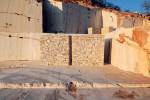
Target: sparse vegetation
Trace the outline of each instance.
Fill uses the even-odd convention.
[[[130,92],[122,90],[120,90],[116,91],[113,95],[114,97],[124,99],[133,99],[137,96],[139,95],[134,91]]]
[[[142,4],[142,6],[144,9],[146,14],[150,15],[150,1],[148,0],[144,0]]]
[[[38,3],[42,2],[44,0],[37,0]]]
[[[106,0],[92,0],[93,4],[95,4],[99,6],[108,8],[113,9],[120,11],[121,10],[120,7],[113,4],[109,2],[106,2]]]

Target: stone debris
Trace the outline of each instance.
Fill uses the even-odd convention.
[[[77,96],[77,84],[76,86],[75,82],[69,82],[67,83],[66,84],[66,91],[74,97],[76,98]]]
[[[140,96],[134,91],[130,92],[123,90],[120,90],[116,91],[113,95],[114,97],[124,99],[133,99],[137,96]]]
[[[92,5],[92,0],[60,0],[63,1],[66,3],[83,3],[87,5]]]
[[[37,89],[41,88],[52,89],[56,88],[59,89],[66,89],[67,92],[73,94],[77,94],[77,90],[80,89],[96,89],[111,88],[121,88],[119,87],[128,88],[149,88],[150,86],[150,84],[125,84],[121,83],[113,84],[109,83],[111,84],[97,83],[93,83],[93,85],[92,85],[88,83],[82,83],[74,81],[73,82],[69,82],[65,84],[63,83],[3,83],[5,82],[1,83],[0,84],[0,89],[6,89],[4,88],[15,89]]]
[[[44,0],[37,0],[38,3],[42,2]]]

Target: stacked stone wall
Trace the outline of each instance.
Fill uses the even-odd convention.
[[[91,66],[89,65],[94,66],[92,65],[96,66],[99,66],[103,65],[103,39],[101,36],[102,35],[89,35],[87,36],[73,36],[72,48],[73,60],[73,64],[76,65],[82,65]]]
[[[41,41],[41,58],[42,60],[50,65],[71,65],[76,66],[74,65],[83,66],[99,66],[103,65],[103,36],[101,35],[96,34],[90,35],[82,35],[84,34],[76,35],[54,35],[50,34],[48,35],[42,36]]]
[[[69,54],[68,48],[69,50],[68,45],[68,37],[66,36],[53,35],[49,35],[47,36],[43,36],[41,39],[41,59],[51,65],[68,65],[68,52]]]

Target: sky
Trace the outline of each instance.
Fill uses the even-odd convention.
[[[143,12],[144,11],[142,7],[141,8],[142,2],[145,0],[107,0],[105,1],[110,2],[118,6],[124,11],[125,10],[129,10],[133,12]]]

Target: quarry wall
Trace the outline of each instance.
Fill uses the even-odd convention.
[[[58,1],[50,0],[44,0],[43,3],[43,31],[48,33],[52,32],[51,33],[63,32],[64,31],[63,18],[63,3]]]
[[[119,68],[124,70],[133,72],[140,73],[146,76],[150,76],[150,42],[150,34],[148,30],[141,28],[133,28],[131,31],[131,29],[126,32],[130,32],[128,33],[121,31],[121,33],[117,33],[115,34],[116,36],[111,38],[114,40],[112,41],[111,56],[111,64]]]
[[[100,8],[94,8],[92,9],[78,4],[70,3],[65,3],[58,1],[49,0],[45,0],[43,4],[44,19],[43,24],[44,22],[44,32],[53,33],[82,33],[87,34],[88,32],[88,28],[92,28],[94,34],[99,34],[102,26],[102,13]]]
[[[104,54],[106,55],[105,60],[117,67],[121,69],[133,72],[140,73],[144,75],[149,76],[150,68],[150,33],[146,34],[144,30],[133,31],[134,27],[144,27],[150,28],[150,21],[145,19],[136,17],[128,16],[120,16],[112,12],[98,8],[90,8],[83,6],[79,4],[69,3],[65,3],[57,1],[44,0],[43,5],[43,24],[44,32],[51,32],[51,34],[42,34],[42,3],[35,0],[5,0],[0,2],[0,61],[9,60],[41,60],[50,65],[62,65],[66,66],[71,65],[76,66],[102,66],[104,63]],[[104,51],[104,39],[103,35],[99,35],[99,33],[107,34],[108,36],[105,40],[105,54]],[[92,34],[87,34],[90,27]],[[59,34],[60,33],[71,33],[69,34]],[[85,34],[79,34],[83,32]],[[53,34],[57,32],[58,34]],[[75,33],[76,35],[72,34]]]
[[[133,72],[140,73],[146,76],[149,76],[150,75],[149,72],[149,65],[147,55],[147,53],[141,48],[136,44],[132,43],[124,43],[124,44],[117,42],[119,41],[113,40],[112,43],[112,50],[111,61],[112,65],[116,66],[121,69],[124,70]]]
[[[148,27],[150,30],[150,20],[144,20],[143,23],[143,27]]]
[[[118,16],[118,27],[131,28],[141,26],[143,26],[143,22],[144,20],[143,19],[138,17],[136,19],[136,17],[122,16]]]
[[[102,24],[101,33],[104,34],[109,33],[115,31],[118,27],[118,18],[117,14],[114,13],[110,11],[104,10],[102,10]]]
[[[117,22],[119,29],[121,27],[125,28],[129,28],[142,27],[146,27],[150,28],[150,21],[149,17],[141,14],[135,13],[121,12],[117,12],[117,20],[118,18]]]
[[[108,28],[106,27],[110,28],[108,27],[117,28],[118,27],[117,22],[117,15],[114,13],[106,10],[102,10],[102,14],[103,18],[102,16],[103,20],[102,18],[103,22],[103,27],[106,28],[104,27]]]
[[[40,36],[35,33],[36,34],[26,33],[10,33],[0,32],[0,61],[11,60],[39,60],[40,58]]]
[[[91,9],[77,4],[68,3],[63,5],[64,9],[63,8],[64,12],[64,26],[65,30],[63,30],[67,33],[83,33],[88,34],[88,28],[92,28],[92,33],[95,34],[99,34],[101,33],[102,23],[102,12],[100,8],[95,8]]]
[[[104,47],[103,37],[102,35],[94,34],[89,35],[79,34],[78,35],[72,34],[62,34],[56,35],[58,34],[53,34],[27,33],[6,33],[2,32],[1,34],[0,32],[0,61],[13,60],[41,60],[47,64],[58,66],[56,65],[66,66],[71,65],[76,66],[74,65],[81,66],[101,66],[103,65]]]
[[[90,12],[87,8],[81,6],[76,4],[68,3],[69,4],[64,4],[64,31],[68,33],[73,33],[71,32],[78,33],[88,33],[88,32],[87,28],[88,30],[89,19],[88,19]]]
[[[37,1],[38,0],[1,0],[0,3],[0,32],[42,32],[42,3]]]
[[[81,65],[88,66],[102,66],[103,64],[103,56],[104,52],[103,47],[104,44],[103,40],[103,36],[94,34],[90,35],[85,35],[81,34],[75,35],[49,35],[51,34],[43,36],[42,35],[41,44],[41,59],[45,62],[46,62],[50,65],[73,65],[83,66]]]

